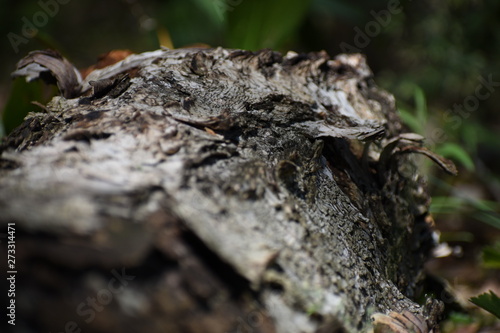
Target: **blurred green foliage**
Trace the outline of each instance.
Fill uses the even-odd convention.
[[[6,112],[3,112],[1,122],[3,126],[2,130],[8,133],[10,132],[21,123],[28,112],[35,111],[40,111],[40,108],[30,103],[33,101],[48,102],[47,93],[44,96],[44,92],[48,91],[41,81],[29,83],[24,80],[24,78],[18,78],[13,81],[11,92],[6,103],[5,108]],[[56,90],[52,90],[49,96],[54,94]]]
[[[483,266],[487,268],[500,269],[500,241],[497,241],[494,245],[490,246],[487,246],[483,248],[482,256]]]
[[[465,116],[459,115],[460,121],[450,122],[451,116],[457,116],[454,105],[464,103],[468,97],[474,95],[481,78],[491,74],[495,82],[500,82],[500,2],[483,0],[423,1],[401,0],[398,4],[399,11],[389,16],[387,25],[381,26],[378,33],[370,34],[368,43],[359,50],[366,55],[378,84],[395,95],[402,118],[410,130],[428,137],[437,129],[443,130],[446,141],[431,143],[434,151],[455,161],[461,171],[458,178],[450,178],[434,168],[428,169],[433,202],[431,209],[441,221],[457,224],[470,219],[481,221],[495,230],[500,227],[500,139],[497,133],[500,129],[500,93],[496,91]],[[362,0],[355,2],[344,0],[115,0],[106,1],[90,0],[86,1],[71,1],[59,7],[43,26],[37,27],[38,33],[15,47],[4,37],[0,54],[0,104],[5,105],[2,118],[7,133],[17,126],[27,112],[37,110],[29,101],[34,100],[45,102],[48,97],[40,85],[27,85],[19,79],[11,85],[8,74],[15,69],[15,63],[30,51],[50,47],[58,50],[80,68],[94,63],[98,55],[113,49],[129,49],[140,52],[157,48],[160,42],[158,36],[166,30],[176,48],[196,43],[253,50],[268,47],[285,53],[289,49],[302,52],[326,49],[332,56],[341,52],[341,43],[354,45],[359,30],[367,33],[367,27],[378,23],[376,17],[388,9],[390,0]],[[11,33],[22,35],[24,22],[42,10],[38,1],[0,0],[0,16],[0,33],[7,37]],[[483,256],[490,264],[497,247],[485,247]]]
[[[472,199],[454,196],[433,196],[430,211],[434,214],[448,214],[455,215],[460,214],[465,217],[479,221],[492,226],[500,230],[500,214],[496,213],[500,210],[500,205],[497,201],[481,200],[474,200]]]
[[[234,7],[227,11],[227,47],[254,50],[265,48],[284,49],[285,45],[293,46],[291,42],[302,22],[307,14],[310,4],[310,0],[260,0],[244,1],[242,0],[240,5]]]

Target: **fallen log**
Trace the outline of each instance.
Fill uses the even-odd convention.
[[[3,140],[0,150],[0,221],[5,231],[7,223],[15,229],[17,325],[30,331],[99,332],[366,332],[374,328],[381,332],[429,332],[436,326],[442,304],[430,298],[425,305],[415,302],[422,292],[422,266],[433,245],[425,184],[410,153],[425,153],[453,173],[452,165],[422,147],[422,137],[406,132],[396,112],[394,97],[375,86],[372,73],[361,55],[340,55],[332,59],[326,53],[282,54],[268,50],[253,52],[218,48],[162,50],[129,56],[116,64],[94,70],[83,79],[68,61],[54,52],[34,52],[21,61],[14,75],[57,80],[61,94],[45,106],[45,112],[31,113],[19,127]]]

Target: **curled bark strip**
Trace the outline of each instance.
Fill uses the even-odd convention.
[[[459,173],[457,169],[453,162],[435,153],[424,147],[408,146],[401,148],[400,153],[417,153],[422,154],[430,158],[434,162],[443,170],[449,174],[455,176]]]
[[[416,333],[429,333],[433,332],[429,328],[425,318],[423,316],[414,314],[407,310],[405,310],[401,313],[392,311],[387,315],[379,313],[375,313],[372,317],[374,328],[374,333],[409,333],[407,332]]]
[[[60,55],[57,51],[49,50],[43,51],[35,51],[31,52],[24,58],[18,62],[16,71],[12,72],[12,77],[25,76],[28,82],[38,79],[42,79],[47,83],[51,84],[56,83],[63,97],[68,98],[78,97],[81,93],[81,86],[82,80],[79,71],[65,58]]]
[[[390,161],[395,154],[412,153],[418,153],[427,156],[446,172],[456,176],[458,173],[457,169],[453,162],[431,151],[427,148],[422,146],[424,139],[421,135],[414,133],[402,133],[388,140],[387,141],[380,154],[378,162],[378,171],[380,180],[383,181],[384,175],[386,172]]]

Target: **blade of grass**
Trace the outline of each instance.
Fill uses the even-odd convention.
[[[497,241],[494,245],[490,246],[485,246],[483,249],[482,254],[482,258],[483,266],[486,268],[499,269],[500,267],[500,241]]]
[[[402,120],[413,132],[421,134],[423,133],[423,127],[418,118],[410,112],[407,110],[403,109],[399,109],[399,112]]]
[[[500,229],[500,215],[493,212],[485,211],[481,211],[477,214],[473,216],[478,220],[482,222],[490,225],[498,229]]]
[[[415,103],[416,117],[418,120],[420,125],[423,126],[427,123],[428,117],[426,98],[424,92],[419,86],[415,86],[414,99]]]
[[[462,165],[469,171],[474,171],[475,167],[471,157],[462,147],[457,144],[449,142],[450,143],[444,143],[436,147],[436,153],[444,157],[453,159],[457,161]]]
[[[228,46],[232,48],[239,48],[251,50],[266,48],[280,49],[286,40],[290,38],[302,22],[310,5],[310,0],[277,0],[273,1],[261,0],[245,0],[228,12],[227,21]]]

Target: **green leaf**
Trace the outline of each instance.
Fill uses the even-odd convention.
[[[459,324],[469,324],[473,323],[475,319],[468,314],[463,313],[459,312],[451,312],[449,316],[449,320],[454,323]]]
[[[427,104],[425,94],[423,90],[418,86],[412,83],[410,85],[413,90],[413,97],[414,101],[415,109],[414,113],[404,109],[399,109],[403,122],[413,131],[417,133],[424,134],[425,132],[425,126],[428,121],[428,117]]]
[[[457,144],[453,143],[444,143],[436,148],[436,153],[444,157],[449,158],[455,160],[465,167],[469,171],[474,171],[474,163],[472,159],[466,151],[462,147]]]
[[[208,17],[211,21],[219,26],[222,26],[226,19],[226,14],[228,10],[231,10],[230,2],[222,0],[194,0],[198,5]]]
[[[478,210],[491,212],[493,213],[497,211],[500,211],[500,203],[495,201],[487,200],[476,200],[474,201],[473,202],[473,206]]]
[[[415,115],[408,111],[400,108],[399,111],[402,120],[412,131],[416,133],[423,134],[423,127],[422,125]]]
[[[487,246],[483,248],[482,254],[482,258],[483,266],[487,268],[500,269],[500,241],[496,243],[492,246]]]
[[[158,6],[158,12],[154,14],[160,26],[165,28],[169,33],[174,46],[180,47],[196,43],[205,43],[213,45],[218,45],[222,44],[222,37],[225,26],[226,12],[227,4],[238,0],[172,0],[163,2],[163,4]]]
[[[466,202],[463,198],[455,197],[439,197],[435,196],[437,197],[432,197],[430,208],[430,213],[439,213],[443,214],[448,213],[458,213],[462,211],[465,207]]]
[[[475,122],[466,121],[462,123],[461,129],[462,133],[461,138],[467,150],[473,154],[477,154],[477,147],[478,147],[482,137],[485,133],[486,129]],[[493,142],[497,141],[496,138]]]
[[[464,213],[464,211],[469,210],[468,215],[475,219],[499,229],[500,229],[500,215],[498,212],[500,205],[496,202],[485,200],[475,200],[462,197],[456,197],[452,196],[448,197],[444,196],[432,197],[432,201],[430,207],[430,212],[436,214],[451,214]]]
[[[497,213],[489,211],[479,211],[478,213],[474,215],[475,216],[473,217],[482,222],[490,225],[498,229],[500,229],[500,215]]]
[[[427,122],[428,117],[427,106],[426,100],[424,92],[419,86],[415,86],[414,98],[416,111],[416,116],[421,126],[425,125]]]
[[[264,0],[242,0],[238,1],[231,1],[235,3],[227,12],[227,22],[228,46],[232,48],[238,48],[250,50],[255,50],[266,48],[280,49],[294,33],[298,28],[304,19],[310,4],[310,0],[276,0],[272,1]],[[230,2],[222,0],[224,2]]]
[[[500,298],[494,293],[490,290],[490,293],[484,293],[478,296],[470,298],[469,301],[489,312],[496,316],[498,318],[500,318]]]

